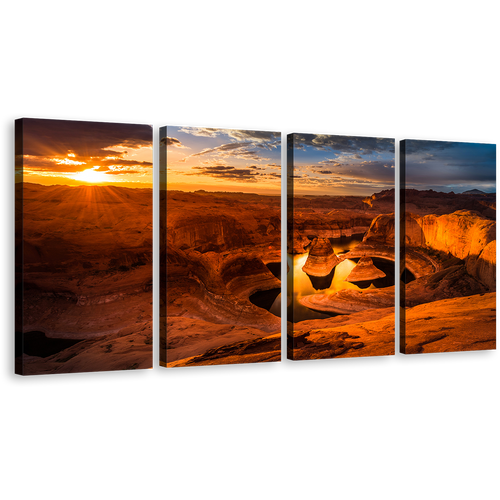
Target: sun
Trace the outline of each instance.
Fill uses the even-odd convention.
[[[94,169],[87,169],[75,175],[74,179],[85,182],[91,183],[93,184],[105,182],[107,181],[107,177],[105,173],[97,171]]]

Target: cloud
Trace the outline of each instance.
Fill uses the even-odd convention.
[[[178,131],[185,133],[196,136],[207,137],[215,137],[220,134],[223,129],[210,128],[200,127],[183,127]]]
[[[129,160],[124,158],[128,151],[152,146],[152,127],[145,125],[123,124],[58,120],[30,119],[23,119],[23,165],[26,171],[53,173],[75,173],[95,167],[109,171],[111,166],[118,168],[140,167],[142,169],[151,169],[152,162]],[[131,173],[136,171],[127,170]]]
[[[488,144],[453,142],[407,140],[405,160],[406,181],[408,185],[418,186],[422,189],[427,189],[431,187],[437,190],[448,190],[455,186],[464,187],[463,191],[469,186],[480,189],[484,186],[490,186],[496,182],[496,145]]]
[[[173,147],[186,149],[187,147],[180,142],[177,138],[171,137],[164,137],[160,140],[160,144],[165,145],[168,147]]]
[[[184,135],[180,134],[180,140],[189,144],[193,150],[190,154],[173,160],[177,165],[185,164],[189,165],[196,164],[202,159],[204,164],[208,162],[220,164],[225,164],[226,160],[231,164],[241,169],[257,169],[251,166],[256,162],[260,168],[279,169],[279,152],[281,145],[281,134],[277,132],[240,130],[241,129],[224,129],[201,127],[172,127],[172,135],[177,136],[177,132],[199,137],[199,139],[193,137],[188,140]],[[275,163],[268,163],[268,167],[264,165],[267,161]]]
[[[261,156],[256,152],[250,149],[254,145],[250,142],[245,142],[241,143],[230,143],[221,145],[214,148],[207,148],[197,153],[188,156],[179,161],[185,162],[189,158],[207,155],[214,155],[220,158],[227,158],[231,157],[249,160],[260,161],[269,160],[269,158],[265,158]]]
[[[119,158],[119,159],[100,160],[100,165],[105,166],[117,165],[118,166],[138,166],[151,167],[152,163],[151,162],[143,161],[127,160]]]
[[[257,177],[261,175],[260,173],[248,168],[243,169],[225,165],[217,165],[213,166],[203,166],[193,167],[193,170],[197,170],[197,172],[189,173],[185,175],[206,175],[214,178],[229,179],[233,179],[246,182],[255,182]]]
[[[25,155],[29,155],[47,157],[59,155],[66,156],[69,150],[78,157],[104,157],[108,155],[111,148],[117,146],[124,148],[135,149],[152,146],[152,128],[148,125],[123,124],[61,120],[30,119],[23,119],[23,146]]]
[[[318,163],[325,165],[326,166],[330,166],[335,167],[342,166],[342,164],[335,159],[336,160],[328,159],[327,160],[323,160]]]
[[[280,140],[282,136],[280,132],[259,131],[232,129],[211,128],[201,127],[182,127],[180,131],[191,135],[205,137],[215,137],[219,135],[226,135],[238,141],[246,141],[250,140],[254,143],[266,142]]]
[[[143,172],[136,170],[120,169],[116,169],[114,170],[106,170],[105,173],[111,175],[134,174],[138,174],[143,173]],[[100,169],[94,169],[97,170],[102,170]]]
[[[325,175],[331,175],[335,174],[335,172],[326,170],[314,170],[314,172]]]
[[[354,153],[359,159],[361,155],[366,155],[376,153],[394,153],[394,140],[386,138],[363,137],[330,135],[310,134],[293,134],[293,144],[295,149],[303,149],[307,146],[320,150],[324,150],[339,151],[343,154]]]
[[[193,157],[200,156],[208,154],[231,151],[237,149],[243,148],[247,146],[251,146],[253,144],[249,142],[244,142],[242,143],[232,143],[224,144],[220,146],[213,148],[208,148],[196,153],[189,156]]]
[[[394,166],[394,162],[376,160],[370,161],[366,160],[361,162],[358,161],[344,164],[325,162],[321,162],[316,165],[294,165],[294,174],[309,172],[309,178],[313,181],[323,185],[328,182],[335,181],[337,187],[339,181],[347,185],[356,184],[361,184],[368,185],[375,184],[389,188],[393,188],[395,184]],[[328,178],[322,177],[326,175]]]

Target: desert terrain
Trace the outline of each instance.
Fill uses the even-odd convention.
[[[401,287],[401,351],[406,354],[494,349],[496,348],[496,195],[475,189],[459,194],[438,192],[431,190],[406,189],[402,191],[402,209],[401,241],[404,246],[401,251],[403,273]]]
[[[166,314],[164,320],[166,337],[161,343],[164,347],[164,366],[171,367],[279,361],[281,357],[281,319],[264,308],[252,304],[251,297],[255,292],[281,289],[281,275],[271,272],[269,264],[281,262],[281,215],[280,198],[254,195],[171,191],[167,193],[166,257],[167,261]],[[342,197],[297,197],[294,201],[293,224],[288,221],[287,256],[302,255],[309,258],[304,267],[310,273],[311,281],[331,274],[334,267],[351,255],[335,255],[330,241],[349,239],[355,234],[361,236],[369,230],[373,221],[381,212],[394,210],[394,196],[383,192],[378,198]],[[349,311],[336,312],[328,311],[324,319],[299,321],[290,326],[290,340],[295,360],[305,343],[291,337],[312,325],[321,326],[349,322]],[[364,260],[354,281],[380,278],[383,273],[374,269],[373,263]],[[394,258],[394,232],[390,242],[380,243],[370,255]],[[376,352],[394,353],[394,327],[391,342],[384,338]],[[394,295],[384,311],[385,316],[394,319]],[[287,302],[291,315],[296,305],[289,296]],[[354,343],[354,349],[361,349],[360,341]],[[363,321],[372,316],[365,314]],[[361,257],[353,254],[353,260]],[[272,310],[279,311],[274,304]]]
[[[16,270],[16,320],[16,365],[25,375],[36,374],[151,368],[152,361],[152,189],[87,185],[74,186],[60,185],[45,186],[21,181],[16,185],[16,263],[21,264]]]
[[[160,292],[160,364],[168,367],[279,361],[281,357],[280,315],[281,261],[281,197],[237,192],[225,192],[162,190],[160,194],[160,205],[167,215],[161,217],[161,252],[160,256],[163,287]]]
[[[287,251],[289,256],[304,255],[303,266],[311,278],[332,276],[345,260],[354,263],[351,272],[343,280],[361,285],[301,296],[297,301],[311,311],[322,314],[316,318],[293,321],[293,305],[289,305],[288,341],[292,360],[302,360],[395,355],[395,287],[399,286],[402,293],[401,314],[406,341],[405,354],[497,349],[497,195],[439,193],[431,191],[405,190],[400,222],[405,251],[400,263],[399,277],[390,285],[379,266],[382,261],[395,261],[395,190],[386,190],[368,197],[296,197],[293,221],[287,221],[288,232]],[[249,297],[257,291],[279,288],[282,284],[265,265],[280,260],[280,200],[224,196],[218,195],[217,203],[206,193],[171,192],[170,212],[167,221],[167,309],[164,365],[171,367],[279,361],[281,354],[280,319],[250,302]],[[337,240],[361,234],[360,240],[341,253],[336,250]],[[190,202],[194,210],[180,210]]]

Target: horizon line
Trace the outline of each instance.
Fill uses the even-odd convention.
[[[89,184],[91,183],[83,184],[85,183],[79,184],[59,184],[61,183],[53,184],[43,184],[35,182],[22,180],[16,180],[15,183],[16,185],[23,184],[28,184],[45,187],[49,187],[60,186],[72,188],[87,187],[118,187],[130,189],[152,189],[153,185],[151,183],[150,187],[133,187],[121,185],[113,184],[105,183],[107,184]]]

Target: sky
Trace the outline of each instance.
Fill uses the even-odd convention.
[[[173,190],[194,191],[199,190],[241,192],[274,195],[281,194],[281,132],[276,132],[194,127],[181,127],[167,126],[166,137],[161,140],[167,151],[166,159],[167,167],[167,189]]]
[[[377,192],[395,187],[395,170],[394,139],[367,137],[345,136],[310,134],[293,134],[293,171],[294,195],[369,196]]]
[[[493,193],[497,190],[495,186],[496,178],[496,145],[492,144],[413,140],[406,140],[406,188],[424,190],[432,189],[436,191],[461,193],[468,190],[477,189],[487,193]]]
[[[135,188],[152,188],[153,175],[152,127],[148,125],[122,124],[99,122],[89,122],[61,120],[23,119],[23,135],[16,134],[16,154],[22,146],[22,155],[16,156],[16,180],[20,180],[19,172],[22,165],[23,181],[47,185],[61,184],[68,185],[116,185]]]

